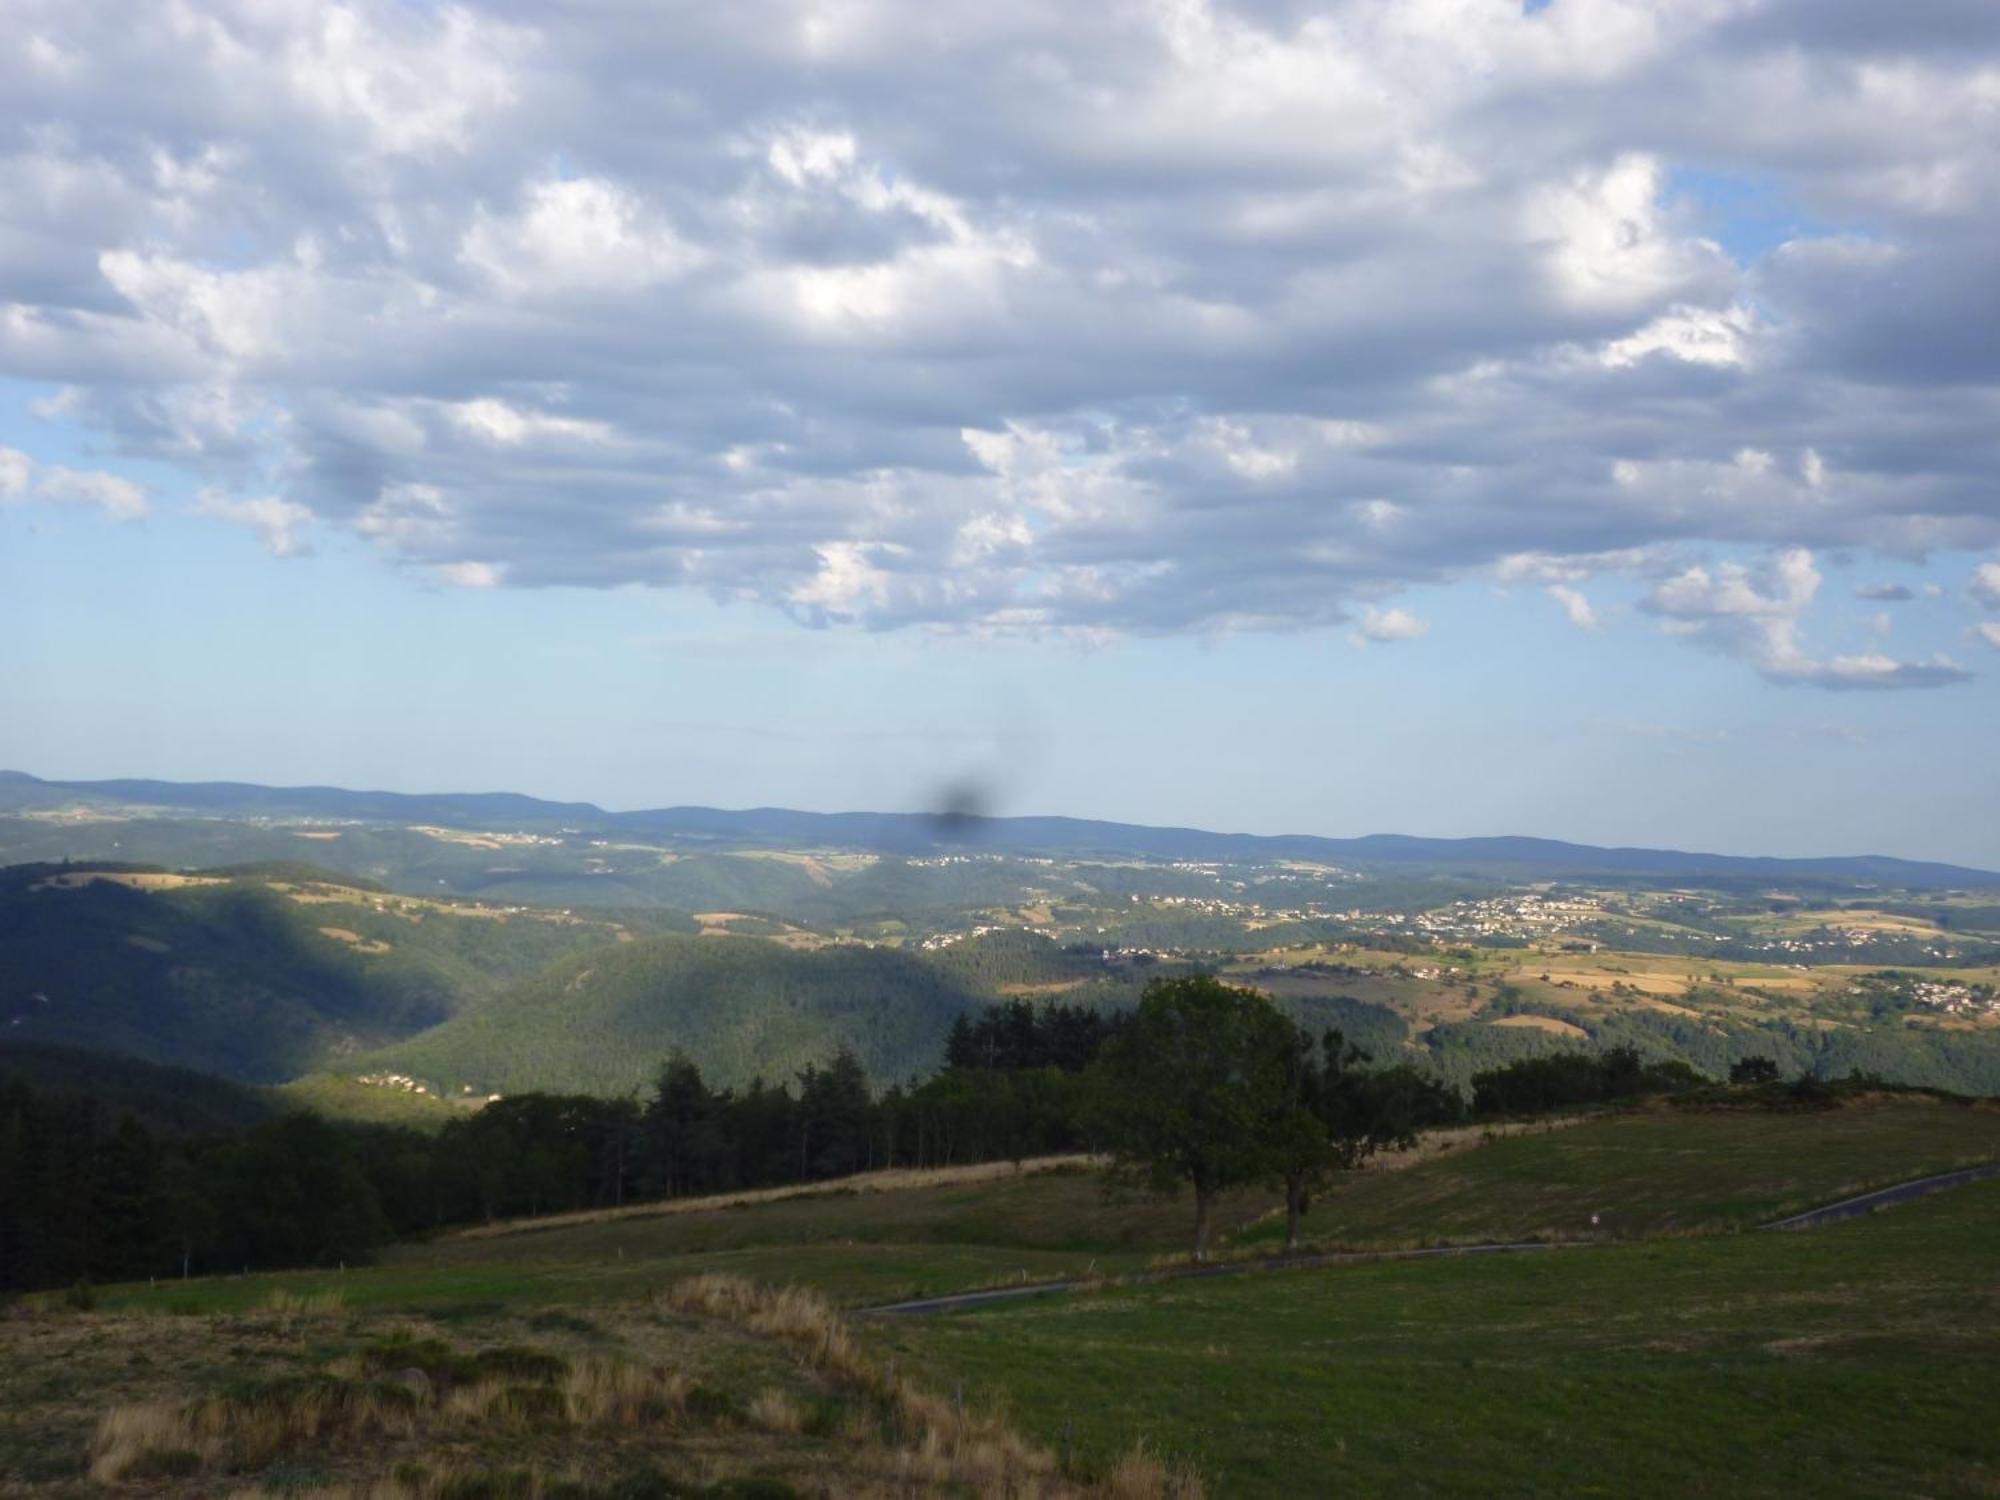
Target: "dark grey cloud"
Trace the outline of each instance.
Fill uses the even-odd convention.
[[[1647,579],[1661,624],[1784,681],[1832,688],[1934,686],[1963,677],[1952,665],[1812,654],[1802,614],[1727,608],[1725,556],[1745,551],[1796,582],[1815,548],[1900,557],[2000,545],[2000,321],[1992,86],[2000,45],[1989,4],[1813,0],[1564,0],[1533,15],[1442,0],[1121,0],[1102,6],[939,7],[908,0],[744,0],[729,6],[277,0],[15,0],[0,69],[0,372],[66,386],[63,415],[199,478],[204,512],[300,553],[316,528],[344,528],[449,582],[514,586],[644,583],[775,605],[810,623],[1141,632],[1352,625],[1363,640],[1413,632],[1388,599],[1409,584],[1489,573],[1535,579],[1586,629],[1599,623],[1575,585],[1603,570]],[[1706,173],[1763,184],[1810,228],[1769,254],[1733,249],[1689,183]]]

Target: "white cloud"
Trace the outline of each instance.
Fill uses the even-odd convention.
[[[236,500],[218,490],[204,489],[198,495],[195,510],[200,515],[249,528],[273,555],[282,558],[304,556],[311,550],[304,536],[314,522],[312,512],[305,506],[272,495]]]
[[[605,442],[610,435],[606,424],[559,417],[516,407],[496,398],[484,397],[447,405],[450,420],[462,431],[484,441],[510,447],[544,440],[568,440],[589,443]]]
[[[2000,650],[2000,622],[1987,621],[1976,624],[1971,632],[1974,637],[1981,640],[1996,650]]]
[[[33,465],[28,455],[12,448],[0,447],[0,502],[20,498],[28,493],[32,479]]]
[[[115,520],[135,520],[149,515],[150,507],[144,487],[123,477],[100,471],[78,471],[58,466],[46,469],[39,480],[38,492],[43,498],[59,503],[99,507]]]
[[[459,544],[462,532],[458,507],[438,486],[424,484],[393,484],[384,486],[352,522],[357,533],[402,554],[424,556],[452,550]]]
[[[466,150],[474,143],[477,124],[512,103],[518,51],[528,43],[527,33],[467,7],[446,6],[428,29],[403,23],[394,6],[340,3],[294,7],[295,23],[282,44],[283,83],[297,101],[322,117],[335,133],[356,133],[371,151],[419,157]],[[222,46],[229,27],[213,24],[209,34]],[[256,58],[230,58],[248,72]]]
[[[890,607],[894,585],[892,577],[874,559],[894,549],[872,548],[860,543],[842,540],[818,544],[814,549],[820,563],[815,573],[792,589],[788,601],[809,614],[845,619]]]
[[[38,465],[30,455],[9,447],[0,447],[0,504],[37,500],[56,505],[72,505],[101,508],[112,520],[126,521],[144,518],[151,511],[145,489],[137,483],[104,471],[79,470],[59,465]]]
[[[1563,584],[1552,584],[1547,586],[1547,593],[1559,604],[1570,623],[1579,629],[1587,631],[1595,631],[1601,628],[1601,622],[1589,598],[1577,589]]]
[[[1631,152],[1604,170],[1578,170],[1569,180],[1543,188],[1532,197],[1526,219],[1527,235],[1545,246],[1547,269],[1561,298],[1581,309],[1612,314],[1643,312],[1678,293],[1696,288],[1705,276],[1719,270],[1719,254],[1704,243],[1673,232],[1660,208],[1663,168],[1651,155]],[[1728,343],[1726,320],[1683,308],[1673,315],[1684,333],[1661,332],[1661,323],[1650,320],[1635,340],[1652,330],[1653,347],[1698,349],[1711,361],[1719,343]],[[1732,351],[1724,363],[1741,358]]]
[[[1972,597],[1986,609],[2000,609],[2000,562],[1988,561],[1977,565],[1969,586]]]
[[[1749,662],[1763,676],[1776,683],[1809,685],[1834,690],[1938,687],[1966,681],[1972,674],[1942,655],[1923,662],[1904,662],[1874,652],[1821,658],[1810,655],[1803,642],[1799,621],[1823,582],[1809,551],[1793,547],[1775,553],[1757,570],[1729,561],[1712,570],[1697,564],[1663,581],[1645,598],[1644,607],[1663,618],[1667,632]]]
[[[1661,316],[1633,333],[1605,344],[1598,358],[1612,369],[1630,366],[1649,355],[1662,353],[1689,364],[1725,367],[1742,365],[1755,334],[1754,321],[1748,309],[1737,304],[1723,309],[1696,308],[1679,309]],[[1809,483],[1819,483],[1818,456],[1812,454],[1805,474]]]
[[[56,466],[43,469],[35,490],[42,498],[57,503],[99,507],[115,520],[141,519],[149,513],[150,507],[143,486],[122,477],[101,471],[82,471]]]
[[[1501,584],[1524,584],[1581,583],[1604,573],[1633,573],[1656,572],[1673,561],[1671,549],[1656,547],[1640,547],[1605,552],[1560,554],[1543,552],[1512,553],[1501,557],[1494,566],[1494,576]]]
[[[1864,7],[1860,0],[1562,0],[1531,15],[1508,3],[1220,0],[1100,7],[776,0],[690,12],[665,29],[641,7],[212,0],[199,6],[17,0],[0,76],[14,130],[0,155],[0,376],[62,390],[44,416],[217,491],[274,548],[346,530],[426,577],[477,567],[494,586],[689,587],[828,623],[1091,634],[1347,627],[1403,588],[1479,578],[1541,588],[1587,629],[1586,581],[1615,574],[1661,591],[1661,618],[1780,681],[1944,683],[1945,667],[1809,653],[1810,609],[1759,573],[1751,608],[1724,569],[1703,573],[1710,612],[1694,614],[1689,558],[1811,550],[1877,561],[2000,547],[1992,405],[2000,391],[2000,301],[1987,250],[2000,234],[1991,110],[2000,45],[1936,7]],[[1866,234],[1801,230],[1776,249],[1735,244],[1704,179],[1748,180],[1800,224],[1868,225]],[[56,498],[140,514],[137,490],[50,472]],[[35,499],[39,473],[0,458],[0,493]]]
[[[451,586],[472,589],[485,589],[497,587],[504,581],[505,568],[491,563],[479,561],[458,561],[433,566],[430,571],[437,580]]]
[[[627,188],[608,180],[577,178],[529,183],[515,212],[496,216],[479,206],[463,241],[462,258],[510,289],[522,292],[579,291],[595,294],[635,292],[679,274],[695,265],[701,256]]]
[[[1426,623],[1406,610],[1394,607],[1384,610],[1369,605],[1363,609],[1360,622],[1348,639],[1354,644],[1410,642],[1424,636],[1429,629]]]

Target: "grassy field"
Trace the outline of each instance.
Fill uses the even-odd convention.
[[[936,1380],[964,1381],[969,1395],[1004,1403],[1028,1433],[1092,1454],[1139,1439],[1200,1466],[1216,1495],[1991,1495],[2000,1476],[2000,1429],[1991,1419],[2000,1361],[2000,1184],[1983,1184],[1855,1223],[1805,1233],[1659,1241],[1476,1260],[1390,1263],[1140,1287],[872,1326],[878,1347]]]
[[[2000,1159],[2000,1107],[1957,1105],[1910,1097],[1886,1098],[1843,1109],[1794,1113],[1658,1108],[1584,1123],[1561,1131],[1528,1132],[1398,1173],[1361,1172],[1325,1195],[1306,1217],[1307,1236],[1316,1243],[1358,1247],[1548,1239],[1616,1238],[1738,1229],[1891,1183]],[[1256,1244],[1279,1237],[1281,1226],[1266,1222],[1243,1237]]]
[[[1150,1254],[1173,1250],[1187,1237],[1193,1208],[1176,1200],[1106,1196],[1098,1174],[1081,1166],[1066,1170],[1011,1174],[966,1184],[874,1193],[825,1192],[711,1211],[629,1217],[495,1236],[476,1234],[448,1237],[397,1255],[442,1264],[472,1265],[531,1260],[566,1261],[710,1253],[766,1246],[957,1246],[1071,1255]],[[1275,1197],[1266,1191],[1232,1194],[1221,1207],[1220,1229],[1240,1227],[1263,1212]]]
[[[239,1312],[259,1306],[275,1293],[304,1297],[337,1294],[353,1309],[413,1308],[448,1317],[492,1308],[585,1306],[646,1295],[680,1277],[715,1272],[814,1288],[840,1305],[856,1306],[984,1286],[1140,1270],[1185,1245],[1193,1209],[1182,1201],[1107,1197],[1096,1173],[1077,1169],[1020,1174],[964,1184],[867,1193],[835,1191],[701,1211],[574,1220],[502,1233],[477,1232],[392,1248],[378,1265],[335,1272],[266,1273],[106,1289],[103,1304],[119,1311]],[[1221,1227],[1246,1228],[1269,1210],[1273,1195],[1257,1190],[1228,1197],[1219,1211]]]
[[[650,1464],[691,1494],[760,1474],[844,1494],[954,1493],[913,1477],[913,1444],[1014,1455],[1016,1492],[981,1470],[955,1493],[1096,1493],[1134,1441],[1205,1474],[1210,1494],[1992,1494],[1996,1453],[1984,1419],[2000,1370],[2000,1183],[1953,1192],[1855,1224],[1785,1236],[1727,1233],[1794,1207],[2000,1154],[2000,1111],[1890,1098],[1819,1113],[1649,1111],[1537,1130],[1357,1175],[1318,1206],[1307,1224],[1328,1241],[1389,1245],[1573,1231],[1594,1210],[1609,1241],[1496,1259],[1382,1263],[1134,1286],[911,1321],[860,1319],[854,1366],[828,1370],[775,1333],[678,1307],[673,1287],[711,1275],[812,1288],[849,1307],[977,1286],[1139,1270],[1181,1250],[1189,1224],[1185,1203],[1111,1200],[1082,1168],[474,1233],[401,1248],[376,1267],[108,1288],[88,1313],[46,1295],[0,1318],[0,1496],[90,1495],[82,1460],[109,1409],[170,1407],[131,1422],[187,1426],[187,1403],[271,1390],[334,1392],[333,1438],[270,1443],[200,1438],[200,1465],[123,1489],[179,1496],[227,1492],[307,1494],[398,1462],[428,1464],[431,1477],[373,1498],[559,1493],[543,1481],[570,1473],[586,1500]],[[365,1350],[393,1336],[436,1340],[463,1353],[527,1346],[566,1361],[565,1395],[507,1397],[548,1418],[524,1423],[439,1400],[408,1420],[375,1412]],[[601,1360],[673,1376],[659,1418],[629,1431],[570,1388]],[[1265,1243],[1269,1195],[1243,1193],[1224,1216],[1239,1248]],[[496,1466],[540,1476],[525,1489],[448,1487],[437,1476]],[[951,1401],[889,1394],[895,1370]]]
[[[98,1294],[101,1307],[122,1312],[196,1315],[243,1312],[261,1306],[276,1294],[301,1297],[337,1296],[354,1309],[384,1311],[411,1310],[449,1320],[508,1309],[591,1307],[647,1296],[683,1277],[712,1273],[732,1274],[762,1283],[812,1288],[840,1306],[854,1307],[989,1286],[1081,1276],[1094,1268],[1100,1273],[1141,1270],[1155,1258],[1145,1254],[1051,1252],[1005,1247],[835,1241],[821,1244],[752,1246],[708,1253],[662,1253],[624,1258],[550,1260],[496,1257],[484,1263],[424,1263],[418,1254],[402,1252],[387,1264],[346,1271],[277,1272],[107,1288]],[[33,1299],[36,1306],[53,1306],[61,1299],[52,1294]]]
[[[1096,1173],[1075,1166],[895,1191],[834,1191],[707,1209],[532,1221],[391,1248],[379,1265],[340,1272],[271,1273],[106,1290],[105,1305],[126,1310],[244,1311],[278,1292],[301,1296],[338,1292],[351,1307],[577,1306],[645,1295],[677,1277],[713,1271],[811,1287],[848,1307],[1008,1283],[1136,1271],[1184,1252],[1193,1214],[1181,1199],[1108,1198]],[[2000,1156],[2000,1110],[1913,1099],[1885,1099],[1818,1113],[1656,1110],[1538,1128],[1432,1155],[1397,1170],[1365,1169],[1324,1195],[1305,1221],[1314,1244],[1374,1248],[1535,1238],[1611,1238],[1735,1229],[1869,1188]],[[1217,1211],[1224,1244],[1268,1249],[1280,1234],[1274,1192],[1251,1189],[1227,1197]]]
[[[236,1312],[177,1317],[42,1310],[0,1322],[12,1358],[0,1367],[0,1496],[60,1500],[110,1492],[161,1497],[326,1500],[788,1500],[835,1495],[875,1500],[934,1494],[1037,1500],[1200,1500],[1201,1491],[1142,1453],[1068,1464],[962,1399],[947,1399],[875,1360],[820,1299],[711,1275],[688,1279],[649,1297],[578,1312],[501,1306],[455,1316],[353,1309],[335,1297],[279,1298]]]

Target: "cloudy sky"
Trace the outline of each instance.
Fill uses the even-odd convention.
[[[605,802],[910,808],[971,777],[997,808],[1276,831],[1513,833],[1787,853],[1878,851],[2000,863],[2000,6],[1981,0],[1109,0],[1103,4],[738,0],[729,5],[503,0],[0,0],[0,735],[0,761],[47,775],[142,774],[533,792]]]

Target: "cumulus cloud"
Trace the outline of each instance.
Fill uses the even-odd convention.
[[[35,499],[53,504],[97,507],[114,520],[125,521],[143,518],[151,509],[143,486],[110,472],[37,464],[29,455],[11,448],[0,447],[0,504]]]
[[[26,496],[32,483],[33,463],[26,454],[10,448],[0,447],[0,502]]]
[[[1356,645],[1403,642],[1418,639],[1428,632],[1428,624],[1402,608],[1379,609],[1373,606],[1366,606],[1357,625],[1350,635],[1351,642]]]
[[[1972,596],[1983,608],[2000,610],[2000,562],[1982,562],[1974,571],[1969,588]]]
[[[1558,583],[1547,586],[1547,594],[1556,601],[1571,624],[1584,631],[1598,631],[1601,627],[1601,622],[1589,598],[1576,588]]]
[[[311,549],[304,535],[313,522],[312,512],[303,505],[274,496],[234,499],[219,490],[205,489],[197,496],[197,514],[249,528],[273,555],[282,558],[306,555]]]
[[[1345,628],[1400,587],[1488,576],[1541,588],[1588,629],[1587,579],[1621,573],[1660,590],[1703,556],[1825,548],[1863,559],[1999,546],[2000,283],[1991,275],[2000,139],[1989,127],[2000,40],[1959,5],[1872,6],[1859,0],[1567,0],[1539,9],[1451,0],[1205,0],[1096,7],[755,0],[659,19],[642,6],[224,0],[142,8],[107,0],[15,0],[1,57],[0,374],[62,389],[48,414],[215,491],[202,508],[293,552],[316,530],[362,536],[391,561],[448,584],[677,587],[773,607],[806,624],[1086,633]],[[1811,600],[1788,612],[1661,616],[1782,681],[1903,686],[1955,681],[1945,666],[1788,654]],[[1778,248],[1736,246],[1702,180],[1748,181],[1802,228]],[[49,495],[134,515],[143,496],[60,476]]]
[[[1973,628],[1971,635],[1996,650],[2000,650],[2000,622],[1979,622]]]
[[[453,587],[479,589],[498,587],[504,581],[504,569],[497,565],[480,561],[462,561],[454,563],[436,565],[431,569],[432,575],[437,581]]]
[[[1917,597],[1915,591],[1905,585],[1886,583],[1858,584],[1854,591],[1856,597],[1863,600],[1881,602],[1907,602]]]
[[[1944,656],[1921,662],[1900,661],[1877,652],[1819,658],[1807,652],[1799,622],[1823,581],[1809,550],[1794,547],[1774,554],[1758,569],[1727,561],[1713,569],[1697,564],[1660,582],[1641,602],[1644,608],[1662,618],[1664,628],[1671,634],[1746,661],[1770,681],[1840,690],[1939,687],[1969,680],[1972,674]]]

